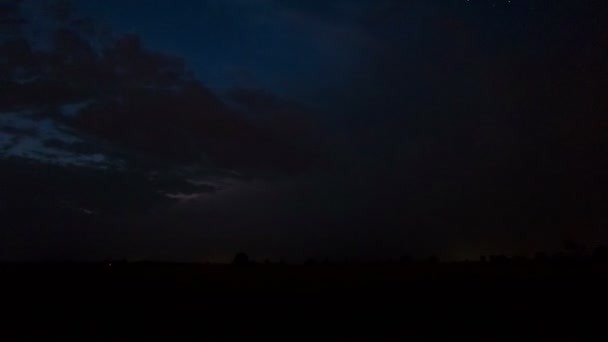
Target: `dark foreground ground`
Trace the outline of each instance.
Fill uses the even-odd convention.
[[[292,266],[278,265],[237,266],[143,263],[107,264],[1,265],[0,269],[1,311],[0,335],[38,336],[124,336],[295,337],[326,337],[491,336],[608,336],[608,266],[590,262],[555,263],[526,262],[522,263],[397,264]]]

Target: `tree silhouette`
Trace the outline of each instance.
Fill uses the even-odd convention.
[[[598,245],[594,250],[592,254],[592,256],[593,260],[603,262],[608,262],[608,246],[604,245]]]
[[[233,265],[238,266],[246,266],[250,264],[250,260],[248,255],[244,253],[241,252],[236,254],[233,260]]]

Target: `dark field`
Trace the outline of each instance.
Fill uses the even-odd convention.
[[[605,334],[608,275],[608,264],[593,262],[509,262],[434,263],[396,263],[353,265],[316,264],[312,265],[224,265],[145,263],[54,264],[1,265],[2,307],[3,316],[0,334],[18,336],[121,336],[140,337],[163,336],[243,337],[368,337],[449,336],[596,336]]]

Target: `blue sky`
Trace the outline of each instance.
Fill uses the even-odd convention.
[[[217,0],[195,1],[90,0],[77,3],[82,10],[119,33],[137,33],[149,49],[182,57],[211,91],[198,92],[202,102],[190,95],[159,107],[149,98],[132,110],[115,111],[114,102],[79,117],[85,125],[76,126],[111,144],[164,157],[192,153],[189,136],[198,141],[195,152],[203,151],[229,166],[230,181],[219,191],[180,196],[178,207],[142,219],[142,224],[163,237],[132,232],[134,238],[162,244],[173,241],[170,253],[194,256],[203,245],[225,256],[242,249],[264,255],[305,254],[380,257],[408,251],[466,257],[487,253],[538,250],[572,236],[591,241],[608,237],[595,228],[605,219],[601,199],[606,193],[599,170],[605,170],[605,97],[606,5],[598,1],[492,0],[344,0],[322,1],[290,0]],[[33,122],[26,117],[19,122],[0,122],[14,126],[26,126],[53,135],[56,127],[45,121]],[[262,91],[241,93],[239,106],[226,106],[220,99],[239,100],[224,95],[234,86]],[[215,113],[227,116],[232,124],[220,128],[200,119]],[[299,151],[324,162],[297,164]],[[40,136],[21,145],[20,150],[40,149]],[[262,167],[264,177],[246,175],[252,166]],[[293,173],[265,172],[281,165]],[[6,132],[0,143],[6,144],[14,134]],[[108,121],[105,130],[97,131],[98,123]],[[247,118],[251,126],[231,119]],[[115,236],[122,240],[122,231],[114,231]],[[103,147],[94,139],[93,147]],[[236,107],[239,115],[230,116]]]
[[[85,10],[97,18],[110,24],[118,32],[133,32],[141,35],[147,45],[185,58],[196,71],[205,84],[216,89],[223,90],[238,86],[252,88],[260,88],[281,96],[306,102],[310,105],[316,105],[314,98],[321,92],[333,87],[346,78],[363,62],[372,38],[355,23],[361,12],[357,6],[354,10],[331,12],[338,4],[311,6],[304,3],[268,0],[255,2],[234,0],[222,1],[147,1],[144,6],[140,1],[92,0],[82,4]],[[341,7],[353,7],[350,1]]]

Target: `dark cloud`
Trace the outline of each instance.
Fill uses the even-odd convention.
[[[0,126],[0,131],[4,133],[9,133],[7,134],[13,135],[17,137],[32,136],[37,136],[39,132],[34,128],[29,127],[27,128],[16,127],[8,125],[4,125],[6,126]]]
[[[323,126],[314,110],[300,103],[279,98],[271,93],[258,89],[235,88],[229,92],[228,97],[231,103],[256,123],[260,130],[264,131],[266,135],[272,137],[273,143],[284,150],[283,155],[276,154],[274,158],[282,158],[287,162],[292,163],[292,170],[308,170],[314,168],[325,168],[330,166],[330,143],[328,139],[329,132]]]
[[[264,125],[260,120],[254,121],[225,104],[219,97],[194,78],[181,59],[145,48],[136,35],[119,36],[115,41],[100,47],[98,42],[81,29],[76,16],[62,6],[58,9],[61,18],[50,36],[51,46],[49,50],[33,50],[26,36],[15,36],[16,41],[4,41],[2,48],[15,54],[3,63],[3,68],[24,70],[33,75],[26,81],[18,81],[15,76],[6,80],[9,91],[4,93],[0,101],[4,110],[31,108],[51,113],[66,104],[87,102],[77,114],[62,118],[65,123],[88,135],[122,147],[150,159],[158,159],[173,163],[212,163],[221,168],[245,169],[254,172],[299,172],[309,168],[307,151],[303,151],[297,131],[280,132],[288,126]],[[17,42],[23,47],[17,48]]]
[[[56,139],[48,139],[44,141],[44,146],[52,148],[61,150],[68,151],[78,154],[95,154],[100,152],[100,146],[95,144],[84,142],[67,142],[63,140],[54,138]]]
[[[96,36],[95,27],[86,30],[77,14],[67,7],[53,8],[53,18],[43,32],[43,44],[26,31],[16,30],[1,39],[0,84],[4,90],[0,95],[0,112],[3,117],[2,139],[25,136],[23,143],[15,142],[4,149],[1,162],[3,189],[0,206],[5,226],[1,258],[78,258],[115,256],[120,253],[119,240],[138,241],[142,246],[154,239],[150,231],[139,237],[129,234],[151,226],[144,224],[152,214],[165,212],[173,203],[214,193],[224,186],[224,179],[243,181],[252,177],[300,174],[318,166],[314,126],[301,124],[306,111],[268,94],[263,98],[272,98],[273,106],[248,103],[228,103],[196,79],[182,59],[146,48],[136,35],[119,35],[108,41]],[[0,14],[3,23],[17,28],[22,22],[8,22],[6,11]],[[144,249],[131,246],[135,255]],[[47,247],[40,245],[43,238],[48,241]],[[263,96],[251,92],[250,98]]]

